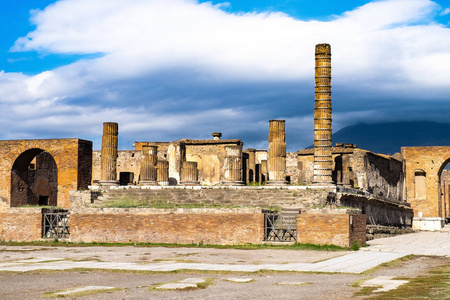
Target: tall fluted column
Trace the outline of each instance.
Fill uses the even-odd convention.
[[[157,185],[157,171],[156,167],[157,163],[157,146],[152,146],[146,145],[142,147],[142,151],[144,156],[141,163],[140,172],[140,179],[139,183],[143,185]]]
[[[118,123],[110,122],[104,122],[103,125],[102,148],[101,149],[101,179],[98,183],[105,186],[117,185],[120,183],[117,179],[117,169],[118,147]]]
[[[185,161],[182,163],[181,176],[181,185],[199,185],[198,176],[197,162],[189,162]]]
[[[157,180],[159,185],[165,186],[169,185],[169,162],[167,161],[158,161],[157,164]]]
[[[270,120],[269,127],[269,136],[268,143],[269,141],[268,164],[268,185],[283,185],[287,184],[286,177],[286,149],[285,120]]]
[[[224,180],[223,185],[243,185],[242,174],[243,170],[242,165],[242,145],[233,145],[231,146],[226,146],[225,148],[226,156],[224,160]]]
[[[332,185],[332,142],[331,138],[332,130],[331,86],[331,48],[329,44],[317,44],[315,50],[315,98],[314,121],[314,173],[313,184],[318,185]]]

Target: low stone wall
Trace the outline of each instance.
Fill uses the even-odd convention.
[[[366,216],[361,214],[350,213],[345,210],[335,209],[333,210],[311,210],[297,216],[297,242],[300,243],[325,244],[332,244],[344,247],[349,247],[356,243],[360,245],[364,245],[366,240]]]
[[[367,225],[378,225],[400,227],[412,227],[413,209],[405,202],[397,202],[365,195],[358,195],[346,193],[338,193],[337,198],[341,205],[344,206],[354,207],[360,209],[367,217]]]
[[[72,211],[70,217],[70,241],[75,242],[96,242],[125,243],[130,242],[195,244],[199,243],[224,245],[229,244],[243,244],[247,243],[258,244],[262,243],[264,232],[264,215],[258,210],[251,209],[247,210],[238,209],[140,209],[106,208],[102,209],[94,208],[86,208]]]
[[[23,242],[40,240],[42,236],[42,219],[41,208],[10,208],[0,213],[0,240],[5,241],[14,241]]]

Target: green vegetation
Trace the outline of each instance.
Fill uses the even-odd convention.
[[[425,275],[414,278],[398,278],[396,279],[409,280],[409,282],[402,285],[396,289],[385,292],[378,293],[373,293],[374,287],[364,288],[359,292],[354,294],[356,296],[361,295],[372,296],[367,299],[375,300],[408,299],[449,299],[450,291],[450,266],[448,263],[445,265],[434,269]]]
[[[108,247],[136,246],[141,247],[156,247],[179,248],[183,247],[188,248],[207,248],[230,249],[240,249],[244,250],[263,249],[275,249],[298,250],[336,251],[347,251],[350,249],[330,244],[322,245],[308,244],[310,243],[279,244],[275,245],[269,244],[253,244],[231,245],[213,245],[200,243],[196,244],[181,244],[159,243],[105,243],[101,242],[83,243],[85,242],[76,243],[65,241],[53,241],[16,242],[0,241],[0,245],[5,246],[54,246],[77,247],[103,246]]]
[[[122,197],[116,200],[97,207],[116,208],[148,208],[165,209],[184,208],[188,209],[197,208],[252,208],[251,206],[233,205],[212,204],[202,203],[191,203],[187,204],[171,203],[161,198],[156,198],[147,200],[143,199],[138,199],[127,197]],[[271,207],[267,209],[280,210],[280,207]]]
[[[247,185],[245,186],[265,186],[266,184],[266,182],[261,183],[255,182],[250,182],[245,184]]]

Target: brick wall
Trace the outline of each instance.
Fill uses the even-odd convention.
[[[194,243],[215,244],[242,244],[247,243],[258,244],[262,242],[264,231],[264,219],[263,214],[254,211],[232,212],[225,210],[189,210],[181,211],[142,209],[83,209],[82,211],[71,213],[70,220],[70,241],[75,242],[136,242],[189,244]]]
[[[42,235],[42,216],[40,208],[12,208],[0,213],[0,240],[5,241],[18,241],[22,242],[29,241],[35,241],[41,239]]]
[[[297,242],[301,243],[324,244],[332,244],[344,247],[349,247],[356,242],[357,242],[361,245],[365,244],[366,228],[366,224],[365,215],[357,214],[339,213],[335,214],[331,213],[305,213],[297,216]]]

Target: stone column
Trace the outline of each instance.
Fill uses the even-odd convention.
[[[169,162],[167,161],[158,161],[157,164],[157,178],[158,184],[162,186],[166,186],[169,185]]]
[[[224,178],[223,185],[243,185],[242,174],[243,170],[242,165],[242,145],[234,145],[230,146],[226,146],[225,149],[226,155],[224,161],[224,168],[225,170],[224,174]]]
[[[314,172],[313,185],[332,185],[332,142],[331,138],[332,130],[331,86],[331,48],[329,44],[317,44],[315,51],[315,98],[314,121]]]
[[[118,147],[118,123],[110,122],[104,122],[103,125],[102,148],[101,149],[101,179],[98,183],[105,186],[119,185],[119,181],[117,179],[117,169]]]
[[[269,127],[269,136],[268,143],[269,141],[268,164],[268,185],[283,185],[287,184],[286,177],[286,153],[285,130],[285,120],[270,120]]]
[[[190,162],[184,161],[182,164],[181,176],[182,175],[180,184],[184,185],[199,185],[198,176],[197,162]]]
[[[156,167],[157,163],[157,146],[151,146],[147,145],[142,147],[142,151],[144,156],[141,163],[140,172],[140,179],[139,183],[142,185],[157,185],[157,171]]]
[[[222,133],[218,132],[213,132],[212,135],[214,140],[220,140],[221,136],[222,138]]]
[[[256,167],[256,157],[255,159],[256,150],[252,148],[248,149],[247,149],[249,157],[248,159],[248,163],[247,167],[248,171],[248,183],[255,182],[256,176],[255,177]]]
[[[168,149],[169,172],[169,185],[177,185],[181,180],[181,174],[182,162],[186,160],[186,152],[185,143],[181,141],[174,141],[169,144]]]
[[[261,163],[261,184],[265,182],[267,182],[267,171],[268,173],[267,166],[267,160],[262,160]]]

